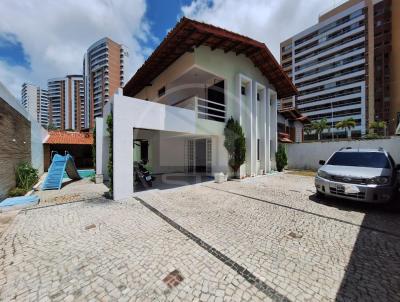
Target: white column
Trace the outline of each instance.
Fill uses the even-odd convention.
[[[271,172],[271,153],[270,155],[271,147],[271,105],[270,107],[271,97],[269,91],[269,89],[265,89],[265,108],[266,126],[265,147],[266,152],[265,157],[266,157],[265,166],[265,170],[267,173]]]
[[[119,99],[116,94],[113,99],[113,200],[119,200],[129,198],[133,193],[133,128],[127,123],[123,117],[127,114],[124,111],[124,107],[119,105]]]
[[[272,169],[276,169],[275,153],[277,152],[278,141],[277,124],[277,97],[276,92],[270,89],[269,90],[270,97],[271,103],[271,110],[270,114],[271,126],[271,147]]]
[[[95,136],[96,142],[96,159],[95,157],[96,163],[96,183],[102,183],[103,181],[103,172],[102,174],[103,166],[103,146],[104,142],[103,137],[104,139],[103,132],[103,118],[97,117],[95,121],[96,125],[96,138]]]
[[[258,174],[257,169],[257,143],[258,129],[257,108],[257,86],[258,86],[256,81],[252,81],[252,97],[251,101],[252,105],[251,114],[251,131],[252,129],[251,138],[252,153],[251,156],[251,175],[254,176]]]

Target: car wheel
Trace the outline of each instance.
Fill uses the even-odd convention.
[[[326,195],[318,191],[316,191],[316,197],[318,198],[322,198]]]

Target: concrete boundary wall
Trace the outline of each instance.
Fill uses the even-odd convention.
[[[30,116],[29,114],[22,105],[7,89],[0,81],[0,98],[4,100],[7,104],[13,108],[19,113],[28,121],[30,122],[31,140],[31,163],[34,168],[38,169],[39,174],[43,174],[44,170],[43,144],[46,139],[48,135],[47,130],[42,127],[37,121],[35,117]]]
[[[288,151],[288,169],[305,169],[316,170],[320,167],[319,160],[327,160],[332,153],[343,147],[362,148],[366,148],[375,149],[381,147],[383,148],[391,154],[396,163],[400,164],[400,136],[392,137],[388,139],[364,140],[324,142],[318,142],[294,144],[289,144],[287,149]]]

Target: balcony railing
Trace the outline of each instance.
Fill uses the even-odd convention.
[[[192,110],[196,111],[197,118],[202,119],[212,120],[221,122],[225,122],[226,110],[226,105],[216,102],[194,96],[183,100],[175,104],[174,106],[178,107]]]

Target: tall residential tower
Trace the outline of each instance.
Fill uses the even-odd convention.
[[[84,88],[82,75],[68,75],[63,78],[56,78],[48,80],[49,115],[49,124],[60,130],[72,129],[78,131],[86,128],[85,116]]]
[[[47,127],[48,123],[48,101],[47,90],[42,89],[38,86],[33,85],[28,83],[23,83],[21,91],[21,102],[24,107],[29,113],[31,116],[35,117],[38,122],[44,127]]]
[[[83,63],[83,71],[85,91],[85,110],[87,113],[85,124],[86,127],[90,128],[94,128],[94,118],[102,116],[103,106],[116,91],[119,87],[123,87],[124,83],[124,58],[128,55],[126,47],[113,41],[108,38],[104,38],[91,45],[84,56]]]
[[[281,107],[288,107],[295,106],[312,120],[327,118],[332,132],[344,132],[333,127],[338,121],[348,118],[356,119],[357,125],[353,132],[359,136],[365,134],[370,123],[374,121],[386,121],[389,127],[389,133],[393,133],[395,127],[398,123],[400,111],[400,93],[398,92],[400,64],[393,64],[395,55],[399,56],[398,52],[393,51],[392,45],[398,45],[400,37],[400,28],[395,26],[399,21],[399,1],[383,0],[351,0],[321,15],[317,24],[281,43],[281,64],[298,89],[299,93],[295,102],[294,98],[282,100]]]

